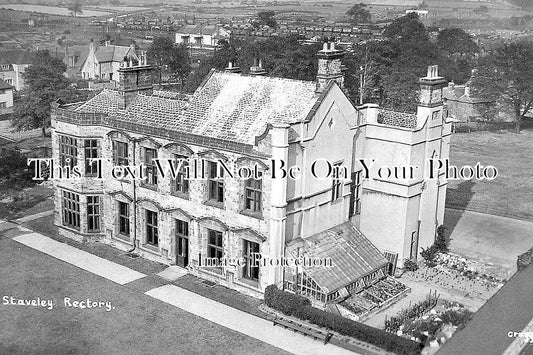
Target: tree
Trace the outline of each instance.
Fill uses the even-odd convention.
[[[521,121],[533,106],[533,63],[530,58],[533,58],[533,43],[529,42],[517,42],[503,46],[487,56],[481,59],[478,68],[478,72],[474,79],[474,84],[482,89],[486,96],[495,100],[499,100],[509,105],[514,114],[515,120],[515,129],[518,134],[521,128]]]
[[[257,27],[263,26],[265,25],[270,27],[271,28],[276,28],[277,26],[277,22],[274,17],[275,16],[275,12],[270,10],[266,11],[262,11],[258,12],[257,17],[257,19],[252,23],[254,27],[259,28]]]
[[[396,40],[409,41],[427,41],[429,38],[427,31],[425,27],[419,20],[419,16],[415,13],[410,13],[406,15],[398,18],[394,20],[391,24],[387,26],[384,32],[384,36],[390,39]]]
[[[82,13],[82,4],[81,0],[73,0],[73,2],[67,7],[73,14],[75,17],[78,13]]]
[[[366,4],[362,3],[361,3],[353,5],[349,10],[348,10],[346,14],[350,16],[352,18],[352,22],[355,24],[363,23],[367,23],[371,21],[371,16],[370,12],[366,9]]]
[[[173,78],[182,80],[188,76],[191,72],[190,59],[186,45],[176,46],[170,38],[166,37],[156,37],[149,48],[147,54],[149,63],[153,65],[158,75],[159,84],[161,84],[163,77],[166,77],[168,82]]]
[[[63,75],[66,70],[66,65],[59,59],[52,57],[48,51],[36,51],[31,65],[27,67],[23,76],[26,87],[22,93],[22,97],[14,111],[13,125],[18,130],[27,130],[41,127],[44,137],[46,128],[50,126],[50,121],[51,103],[60,98],[66,101],[70,101],[76,97],[78,93],[71,85],[70,81]]]
[[[474,41],[471,35],[470,35],[463,30],[458,28],[448,28],[441,30],[437,36],[436,41],[437,47],[451,55],[457,54],[462,55],[474,55],[479,53],[479,47]]]

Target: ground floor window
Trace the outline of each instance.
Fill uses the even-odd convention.
[[[245,261],[245,264],[243,272],[243,277],[251,280],[258,281],[259,277],[259,266],[254,266],[254,255],[259,253],[260,245],[257,243],[246,240],[244,240],[243,251],[243,257]]]
[[[124,236],[129,236],[130,234],[130,207],[128,203],[120,202],[119,200],[118,204],[119,220],[119,234],[126,235]]]
[[[153,211],[147,210],[146,211],[146,243],[154,246],[158,246],[158,213]]]
[[[78,229],[80,228],[80,214],[79,195],[71,192],[66,191],[62,191],[62,219],[63,225],[73,228]]]
[[[220,259],[223,257],[223,236],[222,232],[208,229],[208,248],[207,252],[209,258],[213,258]]]
[[[87,196],[87,230],[90,232],[96,232],[100,231],[100,196]]]

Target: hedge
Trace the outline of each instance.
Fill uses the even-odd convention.
[[[353,321],[336,314],[326,312],[311,306],[310,300],[301,296],[279,290],[275,285],[270,285],[265,290],[264,296],[266,305],[287,315],[295,316],[301,319],[310,321],[312,323],[344,335],[350,336],[392,352],[399,354],[420,354],[423,345],[414,341],[400,337],[394,334]]]

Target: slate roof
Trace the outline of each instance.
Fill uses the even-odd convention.
[[[255,137],[261,135],[265,130],[268,123],[288,123],[302,121],[313,106],[319,96],[315,91],[315,82],[260,76],[246,76],[234,73],[214,72],[202,87],[197,90],[190,100],[190,104],[182,119],[169,128],[183,129],[190,133],[244,143],[253,144]]]
[[[183,132],[247,144],[255,144],[255,137],[265,132],[268,123],[290,123],[304,120],[319,97],[315,92],[315,82],[258,76],[247,76],[233,73],[213,72],[203,85],[192,96],[178,95],[166,95],[156,92],[152,96],[138,95],[126,110],[119,110],[120,93],[106,89],[75,110],[77,111],[106,113],[118,119]]]
[[[28,64],[28,65],[32,63],[33,56],[32,56],[31,52],[23,50],[14,50],[10,51],[0,51],[0,64]]]
[[[166,127],[173,121],[177,120],[183,109],[187,105],[187,101],[183,95],[177,95],[170,97],[161,97],[157,95],[158,91],[153,95],[147,95],[139,94],[125,110],[120,108],[121,99],[119,91],[105,89],[82,105],[76,108],[74,111],[92,113],[105,113],[121,121],[126,122],[138,123],[160,127]]]
[[[13,86],[4,81],[5,80],[0,79],[0,90],[9,89],[13,89]]]
[[[382,109],[378,110],[378,123],[387,124],[385,125],[407,128],[412,129],[416,128],[417,122],[417,116],[414,114],[398,112]]]
[[[122,62],[123,60],[128,54],[131,48],[126,46],[108,45],[110,46],[97,47],[95,54],[96,58],[99,63],[108,62]],[[132,56],[136,57],[134,53],[129,53],[131,57]]]
[[[381,253],[352,223],[349,221],[304,239],[298,238],[291,241],[287,246],[287,250],[294,258],[298,254],[297,250],[301,247],[299,256],[315,258],[331,258],[334,267],[309,267],[303,269],[320,287],[324,292],[328,294],[348,285],[370,273],[386,265],[387,261]]]

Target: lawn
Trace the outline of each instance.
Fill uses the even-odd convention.
[[[533,154],[533,130],[524,130],[519,134],[508,132],[481,132],[454,134],[451,139],[450,163],[455,166],[474,165],[479,161],[483,166],[492,165],[498,169],[498,177],[494,180],[449,181],[446,202],[446,206],[520,218],[533,219]]]

